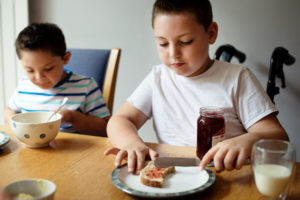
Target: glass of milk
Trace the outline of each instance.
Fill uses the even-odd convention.
[[[255,182],[258,190],[264,196],[260,199],[286,199],[289,183],[291,179],[296,156],[296,150],[294,145],[287,141],[281,140],[275,140],[272,139],[268,140],[260,140],[256,142],[253,146],[252,151],[252,166],[254,174]]]

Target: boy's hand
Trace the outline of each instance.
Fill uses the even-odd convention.
[[[138,143],[140,144],[132,144],[128,145],[121,149],[115,148],[111,148],[105,151],[104,154],[107,155],[114,154],[116,155],[115,164],[116,167],[119,167],[124,159],[127,159],[128,170],[129,174],[134,172],[138,175],[143,168],[144,168],[146,155],[147,156],[148,154],[153,161],[157,156],[158,158],[158,153],[151,149],[143,143]]]
[[[13,196],[12,195],[8,193],[3,190],[1,191],[0,192],[0,199],[5,200],[13,200]]]
[[[201,170],[205,168],[208,163],[212,160],[214,161],[214,165],[217,172],[220,172],[224,170],[228,170],[239,169],[245,164],[248,157],[250,157],[251,153],[252,146],[255,141],[255,139],[250,137],[249,138],[250,134],[246,134],[233,138],[228,139],[221,142],[220,142],[213,147],[206,153],[201,162],[200,165]]]
[[[68,110],[64,109],[65,110],[60,110],[59,113],[60,115],[61,113],[62,117],[61,121],[64,122],[72,123],[73,119],[72,121],[72,112],[76,112],[72,110]]]

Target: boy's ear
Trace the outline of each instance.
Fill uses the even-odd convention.
[[[212,22],[209,27],[208,29],[209,39],[209,44],[214,44],[217,38],[218,34],[218,26],[216,22]]]
[[[64,63],[65,65],[68,64],[69,61],[71,57],[71,52],[69,51],[68,50],[64,56],[63,61],[64,59]]]

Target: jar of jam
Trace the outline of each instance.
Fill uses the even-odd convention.
[[[204,107],[200,108],[200,115],[197,121],[197,152],[196,150],[197,156],[201,159],[202,159],[206,152],[213,146],[217,143],[223,140],[225,132],[225,122],[224,113],[222,108],[214,107]]]

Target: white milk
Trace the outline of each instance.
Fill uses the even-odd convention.
[[[289,180],[291,174],[291,170],[288,168],[284,166],[273,164],[264,164],[260,165],[256,165],[254,172],[256,185],[259,191],[266,196],[275,197],[282,193],[285,190]]]

